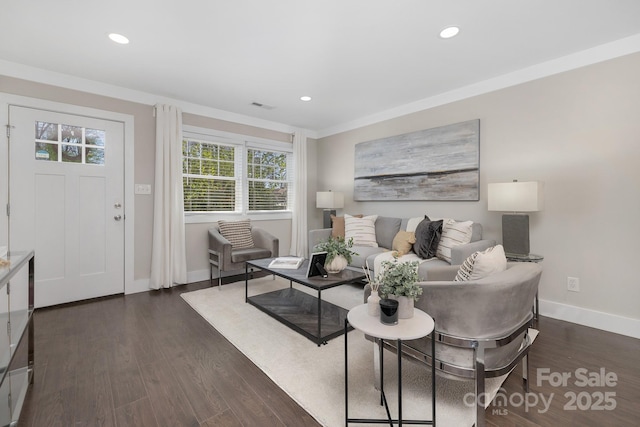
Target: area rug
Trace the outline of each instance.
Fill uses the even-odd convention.
[[[244,280],[217,288],[210,288],[182,294],[182,298],[197,312],[256,365],[321,424],[328,427],[345,426],[344,336],[340,336],[319,347],[313,342],[245,302]],[[380,403],[379,391],[375,391],[373,366],[374,346],[361,332],[355,330],[348,333],[349,393],[349,418],[383,418],[387,415]],[[436,377],[436,422],[442,426],[473,426],[475,418],[475,408],[469,393],[473,394],[473,382],[449,380]],[[430,367],[407,359],[403,364],[403,419],[431,419],[431,382]],[[363,286],[344,285],[321,292],[323,299],[348,309],[363,303]],[[385,351],[385,390],[392,414],[397,413],[397,360],[394,353]],[[250,281],[249,296],[289,286],[289,282],[269,276]],[[486,380],[486,389],[492,396],[496,394],[506,376]],[[308,288],[293,284],[298,289],[309,292]]]

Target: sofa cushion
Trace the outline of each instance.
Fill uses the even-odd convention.
[[[374,269],[375,257],[384,252],[389,250],[381,247],[375,247],[355,246],[351,249],[358,254],[352,256],[352,262],[348,265],[359,269],[368,265],[370,269]]]
[[[503,246],[500,244],[482,251],[475,252],[465,260],[465,261],[460,267],[453,281],[464,281],[477,280],[499,272],[505,271],[507,267],[507,262]]]
[[[338,217],[334,215],[330,215],[332,222],[332,237],[345,237],[345,220],[343,216]],[[360,218],[364,216],[362,214],[352,215],[356,217]]]
[[[402,220],[401,218],[378,216],[375,222],[375,228],[376,240],[379,246],[389,249],[392,248],[394,238],[400,229]]]
[[[426,216],[418,225],[415,232],[416,241],[413,247],[414,252],[421,258],[426,259],[432,258],[436,256],[437,251],[441,235],[444,220],[432,221]]]
[[[393,240],[392,245],[392,250],[397,252],[399,257],[411,251],[416,240],[415,233],[411,232],[400,230],[396,235]]]
[[[450,263],[451,261],[451,248],[457,245],[469,243],[471,241],[472,233],[472,221],[457,222],[451,219],[446,219],[443,224],[442,233],[438,246],[436,255],[437,257]]]
[[[360,218],[345,214],[345,240],[353,239],[353,246],[378,247],[378,244],[376,240],[375,223],[378,215],[371,215]]]
[[[219,220],[218,223],[220,234],[231,243],[233,249],[242,249],[253,248],[254,244],[251,232],[251,228],[250,219],[234,221]]]

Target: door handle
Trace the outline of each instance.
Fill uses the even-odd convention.
[[[122,218],[122,216],[120,215],[115,215],[114,218],[116,221],[120,221]]]

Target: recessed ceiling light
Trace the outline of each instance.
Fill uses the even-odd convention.
[[[127,44],[129,43],[129,39],[126,37],[120,34],[114,33],[110,33],[108,36],[111,40],[117,43],[122,44]]]
[[[300,97],[300,99],[301,100],[306,102],[311,101],[311,97],[309,96],[304,96]]]
[[[458,34],[460,30],[457,26],[451,26],[444,29],[440,32],[440,37],[444,39],[452,38]]]

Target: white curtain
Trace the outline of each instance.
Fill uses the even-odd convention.
[[[302,131],[296,131],[294,134],[294,152],[296,172],[295,177],[295,199],[293,209],[290,254],[295,256],[306,257],[307,253],[308,238],[307,233],[307,148],[306,134]]]
[[[155,185],[154,200],[154,212],[150,288],[154,289],[169,288],[176,284],[181,284],[187,282],[182,172],[182,111],[175,106],[163,105],[155,105],[156,121]]]

